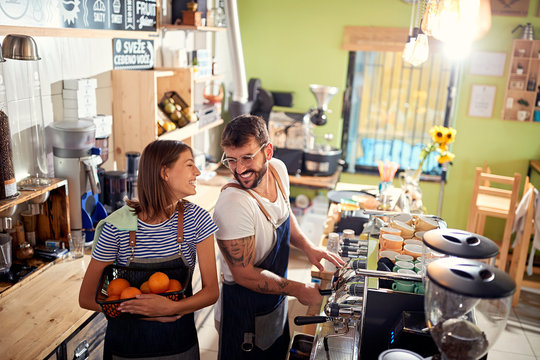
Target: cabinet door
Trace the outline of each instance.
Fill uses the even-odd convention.
[[[65,342],[66,354],[66,358],[70,360],[73,359],[102,359],[103,355],[103,347],[107,321],[103,313],[99,313],[94,318],[68,340]],[[87,358],[85,354],[89,354]]]

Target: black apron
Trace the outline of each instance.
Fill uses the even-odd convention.
[[[222,290],[222,315],[220,325],[220,342],[218,359],[222,360],[241,359],[285,359],[290,339],[287,312],[287,297],[283,295],[264,294],[256,292],[234,283],[223,283]],[[290,244],[290,215],[279,227],[274,224],[260,202],[256,199],[261,209],[269,221],[273,224],[276,242],[271,251],[257,267],[270,271],[281,277],[286,277],[288,265]],[[270,166],[272,172],[282,195],[288,203],[277,172]]]
[[[189,313],[174,322],[166,323],[133,318],[123,319],[109,319],[105,336],[104,353],[104,359],[139,358],[177,360],[184,360],[199,359],[198,341],[194,318],[194,313]],[[131,256],[126,266],[141,269],[158,271],[170,267],[186,267],[190,274],[188,284],[184,293],[186,297],[192,296],[191,274],[192,270],[181,252],[180,244],[183,240],[183,203],[178,204],[178,234],[177,238],[179,253],[165,258],[151,259],[134,259],[134,251],[136,244],[135,231],[130,231],[130,238]]]

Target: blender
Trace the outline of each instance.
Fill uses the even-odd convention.
[[[460,258],[448,257],[430,263],[427,268],[426,291],[424,302],[427,323],[434,341],[445,360],[473,360],[481,358],[494,344],[506,325],[511,306],[512,295],[515,291],[515,284],[508,274],[482,262]]]
[[[85,120],[77,120],[73,121],[66,121],[54,122],[47,127],[47,133],[53,148],[55,176],[68,179],[68,185],[71,233],[77,236],[83,231],[91,230],[83,227],[82,196],[90,192],[95,195],[100,193],[100,186],[97,174],[97,166],[101,164],[100,149],[95,147],[95,132],[96,128],[93,122]],[[85,202],[85,211],[92,213],[94,209],[89,209],[90,202]],[[85,226],[90,227],[91,223]]]

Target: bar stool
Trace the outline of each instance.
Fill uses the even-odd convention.
[[[483,172],[481,167],[477,167],[467,226],[467,231],[483,235],[486,217],[488,216],[502,218],[506,220],[504,231],[500,247],[500,256],[498,262],[498,266],[501,270],[505,270],[509,250],[511,233],[514,220],[516,204],[518,199],[521,176],[518,172],[512,177],[497,175]],[[494,184],[507,186],[510,185],[511,189],[509,190],[497,187],[493,187]]]
[[[530,246],[531,236],[535,229],[534,219],[536,211],[540,211],[540,209],[535,209],[535,204],[537,200],[537,196],[534,186],[530,184],[527,176],[524,188],[522,202],[527,200],[523,230],[521,234],[521,238],[518,242],[518,235],[516,235],[516,244],[511,262],[510,271],[510,275],[514,280],[516,284],[516,291],[513,297],[512,305],[517,306],[518,304],[522,286],[530,287],[540,289],[540,282],[524,279],[524,273],[528,256],[527,256]],[[530,251],[534,252],[535,249],[534,245]],[[531,194],[527,194],[530,190]],[[520,206],[525,204],[520,203]]]

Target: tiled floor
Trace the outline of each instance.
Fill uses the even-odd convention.
[[[488,354],[488,360],[540,360],[540,292],[526,289],[521,294],[520,302],[518,306],[512,309],[506,328]],[[196,315],[196,323],[198,331],[201,356],[201,360],[217,360],[218,340],[218,335],[214,325],[213,306],[199,311]],[[310,272],[311,266],[302,252],[292,248],[289,266],[289,279],[305,282],[310,281]],[[302,328],[295,326],[293,320],[296,315],[304,315],[307,308],[301,304],[294,298],[289,298],[289,317],[291,328],[291,334],[295,331],[301,332]]]

